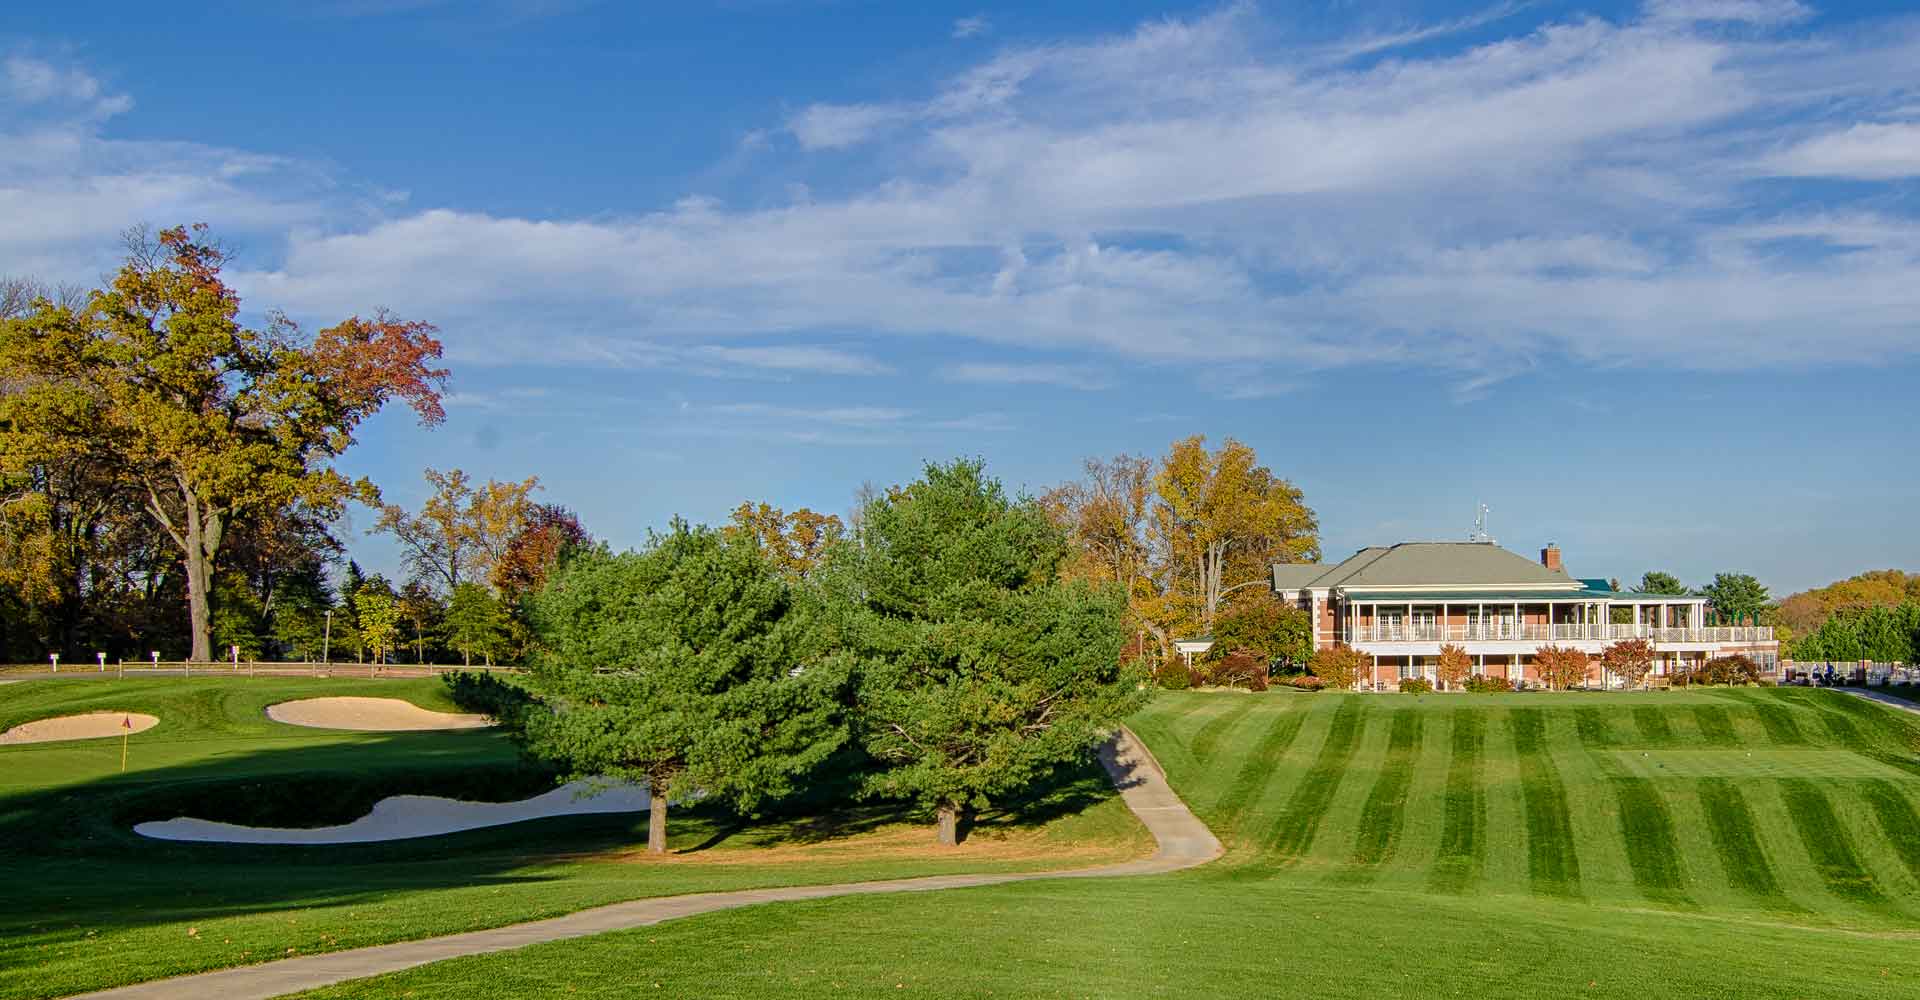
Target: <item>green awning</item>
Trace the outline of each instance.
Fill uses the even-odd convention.
[[[1459,604],[1489,603],[1496,604],[1559,602],[1671,603],[1699,601],[1703,598],[1672,595],[1657,595],[1584,589],[1552,590],[1420,591],[1354,589],[1342,592],[1347,600],[1366,603]]]

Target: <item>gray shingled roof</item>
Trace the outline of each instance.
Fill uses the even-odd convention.
[[[1274,584],[1278,589],[1327,588],[1378,588],[1444,586],[1512,586],[1567,589],[1578,589],[1578,582],[1563,571],[1549,570],[1537,562],[1489,543],[1465,542],[1409,542],[1388,547],[1366,547],[1340,563],[1310,576],[1304,571],[1312,567],[1288,564],[1274,566]]]

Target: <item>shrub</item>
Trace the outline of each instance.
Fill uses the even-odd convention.
[[[1757,665],[1749,658],[1743,655],[1737,654],[1710,659],[1695,672],[1694,681],[1703,684],[1750,684],[1759,682],[1759,671]]]
[[[1513,686],[1506,678],[1494,677],[1481,674],[1474,674],[1465,681],[1466,690],[1473,693],[1508,693],[1513,691]]]
[[[1326,685],[1324,679],[1311,674],[1297,674],[1286,677],[1283,681],[1285,685],[1304,691],[1319,691],[1324,689]]]
[[[1192,679],[1188,670],[1184,665],[1178,662],[1171,662],[1163,665],[1154,675],[1156,681],[1161,688],[1168,690],[1185,690],[1192,686]]]
[[[1337,645],[1316,651],[1311,662],[1312,672],[1326,682],[1327,686],[1342,689],[1351,689],[1361,677],[1369,664],[1368,656],[1345,645]]]
[[[1253,651],[1246,649],[1236,649],[1223,658],[1214,661],[1205,668],[1204,683],[1227,687],[1245,687],[1257,691],[1267,690],[1267,663]]]
[[[1399,689],[1401,693],[1412,694],[1428,694],[1434,691],[1433,684],[1424,678],[1409,678],[1400,680]]]

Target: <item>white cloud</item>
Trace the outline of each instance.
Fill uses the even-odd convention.
[[[881,105],[834,105],[816,104],[808,107],[788,120],[787,128],[806,150],[837,149],[863,142],[884,128],[909,119],[912,114],[905,109]]]
[[[991,21],[984,15],[975,15],[957,19],[952,25],[951,36],[956,39],[966,39],[983,35],[991,29]]]
[[[1920,176],[1920,122],[1906,123],[1863,123],[1812,137],[1763,160],[1763,169],[1777,176],[1812,176],[1876,180],[1887,180]]]
[[[1020,364],[1024,350],[1244,373],[1235,391],[1268,391],[1318,367],[1365,362],[1457,370],[1469,385],[1547,359],[1696,369],[1909,357],[1920,350],[1915,221],[1893,200],[1871,214],[1787,199],[1754,183],[1756,162],[1777,174],[1892,179],[1913,175],[1914,127],[1898,117],[1915,100],[1904,67],[1920,49],[1911,26],[1849,35],[1771,31],[1795,17],[1793,4],[1662,3],[1633,20],[1566,19],[1475,46],[1405,46],[1497,22],[1508,10],[1329,45],[1276,43],[1255,9],[1239,4],[1196,19],[1155,21],[1114,37],[1005,48],[919,93],[871,103],[806,105],[783,123],[793,139],[743,145],[758,177],[799,192],[784,204],[700,198],[584,218],[521,218],[446,209],[416,211],[301,182],[301,168],[265,155],[185,145],[111,143],[91,127],[7,135],[0,145],[0,211],[25,213],[0,236],[0,249],[19,252],[141,218],[207,218],[287,235],[283,252],[248,257],[235,277],[251,300],[318,317],[379,304],[439,322],[458,358],[683,367],[702,375],[889,374],[862,343],[891,337],[958,338],[980,349],[950,379],[1087,388],[1104,384],[1097,368]],[[854,421],[760,411],[758,417],[871,429],[890,424],[871,411]]]
[[[91,117],[104,118],[124,113],[133,107],[132,99],[125,95],[107,93],[102,83],[88,72],[72,67],[62,67],[43,60],[22,55],[13,55],[0,62],[4,89],[0,89],[0,110],[10,103],[15,106],[50,104],[83,107]]]

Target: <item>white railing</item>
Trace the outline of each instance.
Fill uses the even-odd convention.
[[[1616,639],[1643,638],[1656,643],[1728,643],[1773,641],[1773,629],[1769,627],[1658,628],[1650,626],[1564,623],[1549,625],[1489,622],[1484,624],[1463,625],[1387,624],[1346,629],[1348,642],[1493,641],[1607,641]]]

